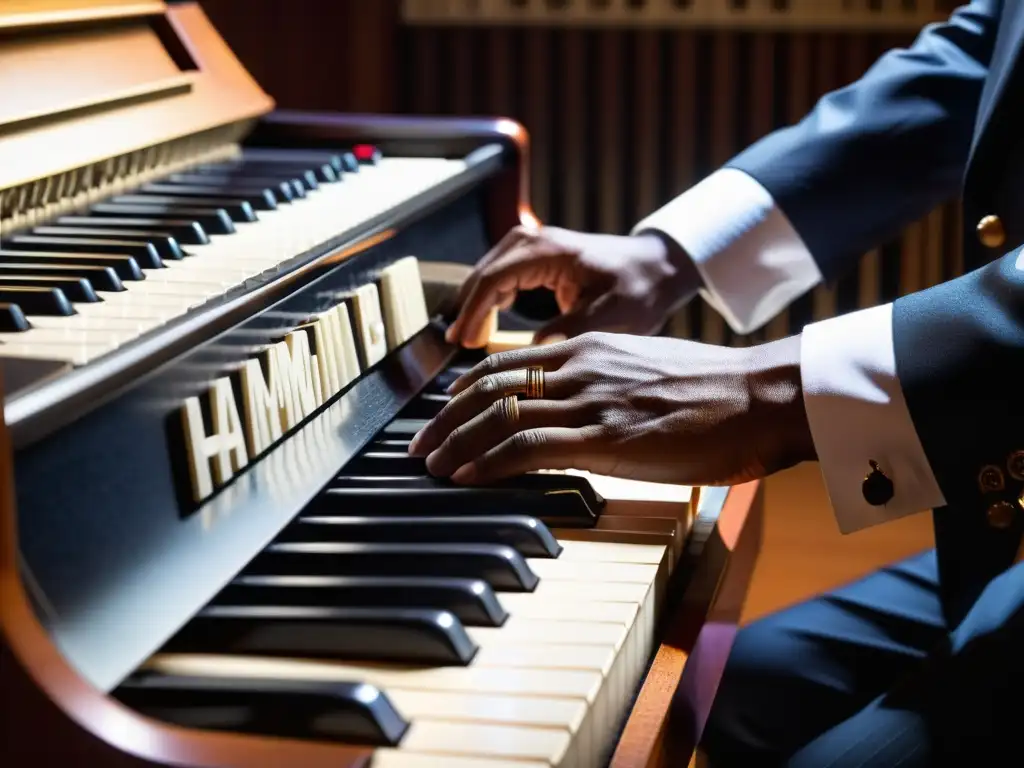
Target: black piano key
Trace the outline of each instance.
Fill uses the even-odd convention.
[[[142,269],[157,269],[165,267],[155,247],[145,242],[129,242],[117,240],[90,238],[66,238],[18,234],[5,239],[5,247],[9,250],[55,252],[74,254],[98,254],[129,257],[134,259]]]
[[[518,552],[508,546],[481,544],[362,543],[356,544],[304,542],[273,543],[254,558],[246,572],[254,574],[277,575],[378,576],[422,576],[467,578],[484,580],[494,588],[512,591],[532,591],[539,580]]]
[[[420,608],[376,608],[214,605],[203,609],[163,646],[167,653],[246,654],[440,665],[468,665],[478,649],[457,617],[445,611]]]
[[[383,451],[368,451],[354,457],[345,465],[344,474],[349,475],[413,476],[423,476],[428,475],[425,457],[413,457],[395,452]]]
[[[13,273],[7,274],[0,273],[0,287],[40,287],[60,289],[70,301],[77,303],[91,303],[100,301],[89,281],[84,278],[51,276],[47,277],[26,275]]]
[[[29,330],[31,327],[20,306],[16,304],[0,303],[0,332],[21,332]]]
[[[301,183],[296,181],[284,181],[272,178],[244,177],[231,177],[197,174],[180,173],[171,175],[164,183],[178,184],[193,187],[204,187],[211,189],[229,190],[238,187],[253,189],[265,188],[271,189],[278,198],[292,201],[305,196],[305,190]]]
[[[429,488],[471,491],[476,490],[490,490],[500,493],[532,495],[537,498],[560,495],[578,497],[587,508],[598,514],[604,509],[605,501],[593,488],[585,477],[561,472],[546,472],[530,473],[497,481],[485,487],[467,487],[454,485],[448,478],[436,478],[425,472],[415,471],[422,466],[425,470],[425,459],[403,455],[396,450],[369,450],[352,459],[331,482],[331,488],[355,488],[359,487],[376,488],[392,487],[397,488]],[[376,471],[362,471],[363,467]],[[384,473],[390,467],[395,467],[392,471]]]
[[[351,153],[310,150],[300,150],[269,148],[247,148],[243,150],[244,162],[270,162],[307,164],[311,163],[326,164],[339,174],[349,171],[358,170],[358,163]]]
[[[498,627],[509,617],[489,584],[480,580],[455,578],[412,577],[242,576],[233,581],[215,597],[211,604],[358,607],[400,607],[445,610],[456,616],[465,625]]]
[[[151,218],[136,217],[128,215],[122,217],[101,214],[84,216],[64,216],[57,219],[56,223],[60,225],[103,229],[134,230],[141,232],[159,231],[175,238],[178,242],[188,245],[204,245],[210,242],[206,229],[197,217],[168,218],[156,214]]]
[[[101,266],[26,263],[7,263],[0,259],[0,280],[5,275],[17,275],[50,276],[57,277],[61,276],[76,277],[87,280],[94,290],[116,292],[125,290],[124,286],[117,274],[111,267]]]
[[[151,244],[162,260],[181,260],[185,258],[185,254],[177,240],[166,232],[98,227],[58,226],[43,226],[33,228],[32,234],[49,237],[71,237],[83,239],[101,239],[119,241],[136,244]]]
[[[283,181],[300,182],[306,190],[314,190],[319,188],[319,181],[315,173],[310,169],[292,166],[262,164],[257,166],[241,163],[213,164],[199,167],[190,171],[190,173],[201,173],[207,175],[234,178],[241,180],[248,178],[269,178]]]
[[[212,200],[224,200],[230,202],[240,199],[246,201],[256,210],[275,210],[278,206],[278,199],[272,190],[265,188],[239,186],[235,188],[216,189],[208,186],[195,186],[171,184],[152,183],[143,186],[133,193],[139,196],[150,196]]]
[[[340,152],[338,156],[341,162],[343,170],[350,173],[358,173],[360,170],[360,164],[353,152],[349,151]]]
[[[18,249],[0,249],[0,264],[22,264],[84,266],[97,266],[112,269],[121,280],[144,280],[145,275],[138,263],[132,256],[69,250],[64,252]]]
[[[469,368],[449,368],[439,374],[424,391],[442,393],[461,376],[469,370]]]
[[[562,548],[546,525],[530,515],[462,517],[456,516],[430,516],[374,517],[350,516],[340,508],[333,514],[302,515],[279,534],[280,541],[337,542],[484,543],[510,546],[524,557],[555,558],[561,553]]]
[[[331,510],[346,509],[353,515],[380,516],[519,515],[530,514],[555,527],[589,527],[595,524],[600,512],[587,504],[583,496],[572,491],[540,493],[502,487],[469,487],[447,486],[433,478],[412,478],[361,476],[357,477],[339,477],[332,481],[330,487],[311,502],[307,509],[310,515],[331,514]]]
[[[176,227],[188,227],[192,229],[192,224],[197,224],[208,234],[234,234],[236,230],[229,214],[222,208],[206,208],[182,207],[172,212],[161,212],[150,206],[138,206],[107,203],[93,205],[89,210],[88,218],[103,218],[114,221],[131,220],[142,222],[149,222],[153,229],[165,228],[171,230]]]
[[[374,687],[357,681],[345,682],[217,676],[210,677],[165,675],[157,672],[142,672],[127,679],[115,690],[114,696],[126,706],[155,719],[201,730],[229,731],[310,740],[328,740],[368,746],[392,747],[399,745],[408,725],[386,696]]]
[[[31,315],[70,316],[75,314],[74,308],[63,291],[57,288],[45,287],[14,287],[0,286],[0,303],[9,304],[15,304],[20,307],[24,314]]]
[[[451,399],[451,396],[444,394],[424,393],[414,399],[398,414],[399,418],[410,419],[430,419],[437,415]]]
[[[185,208],[212,209],[223,209],[234,222],[252,222],[257,221],[258,217],[253,206],[249,201],[242,199],[224,199],[158,195],[131,194],[117,196],[107,201],[113,204],[152,207],[162,212],[171,212]]]

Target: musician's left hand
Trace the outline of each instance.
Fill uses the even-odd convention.
[[[602,333],[589,333],[564,342],[491,355],[452,384],[453,400],[415,437],[409,453],[426,457],[430,474],[475,486],[534,470],[573,468],[634,479],[693,485],[725,485],[753,479],[816,457],[802,401],[799,365],[799,336],[750,348],[726,348],[681,340]],[[519,400],[517,417],[498,403],[528,367],[538,365],[545,369],[544,398]]]

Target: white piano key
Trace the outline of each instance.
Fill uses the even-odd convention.
[[[644,584],[651,583],[655,577],[658,569],[656,565],[628,563],[581,561],[569,561],[554,559],[527,558],[527,563],[542,580],[600,581],[629,582]]]
[[[451,755],[539,761],[554,768],[576,768],[577,762],[570,733],[564,730],[531,728],[477,723],[470,724],[423,719],[413,721],[403,740],[403,751],[447,757]]]
[[[159,654],[150,658],[141,668],[172,674],[207,676],[241,676],[255,678],[285,678],[297,680],[361,681],[385,688],[394,687],[476,694],[483,693],[592,700],[597,694],[603,678],[599,672],[470,667],[404,668],[394,665],[365,665],[304,660],[192,654]]]

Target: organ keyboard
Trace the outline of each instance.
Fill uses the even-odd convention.
[[[0,433],[0,672],[2,764],[512,768],[655,764],[695,743],[729,641],[708,645],[710,623],[733,624],[756,540],[757,485],[697,490],[628,482],[576,472],[541,472],[482,488],[462,488],[434,478],[406,450],[413,433],[445,404],[444,385],[481,356],[443,343],[445,312],[431,297],[435,263],[476,261],[507,228],[531,217],[525,195],[525,135],[511,121],[405,118],[275,111],[194,4],[52,1],[0,9],[0,86],[19,97],[0,108],[0,362],[5,406]],[[668,728],[682,734],[672,749],[661,738]]]

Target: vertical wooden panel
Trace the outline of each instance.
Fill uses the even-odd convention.
[[[502,30],[486,30],[486,46],[488,62],[485,88],[488,98],[487,110],[493,115],[502,116],[513,116],[515,109],[512,51],[509,34]]]
[[[534,206],[540,219],[550,224],[551,212],[550,192],[554,152],[551,137],[552,122],[551,107],[551,78],[550,31],[542,29],[531,29],[526,31],[525,52],[522,72],[517,87],[523,92],[523,121],[531,135],[533,184]]]
[[[603,30],[598,33],[596,52],[597,56],[596,88],[597,108],[595,113],[598,148],[597,178],[598,182],[598,231],[620,234],[622,229],[621,214],[621,199],[622,181],[619,162],[624,148],[622,137],[623,95],[624,44],[622,32],[616,30]]]
[[[926,249],[924,257],[924,270],[922,276],[922,287],[927,288],[938,284],[943,281],[944,252],[945,248],[944,208],[940,207],[929,213],[926,219]]]
[[[839,47],[841,42],[838,34],[823,34],[816,39],[816,63],[814,77],[814,91],[816,95],[823,95],[838,86],[837,77]],[[834,281],[819,285],[814,290],[812,296],[814,321],[818,321],[835,316],[837,304],[836,284]]]
[[[690,30],[673,31],[669,33],[670,49],[668,60],[669,80],[664,109],[668,112],[667,146],[664,153],[671,170],[666,198],[679,194],[695,181],[696,148],[695,143],[694,116],[697,111],[697,77],[696,34]],[[667,330],[671,335],[683,338],[694,338],[694,332],[691,309],[687,307],[673,314]]]
[[[439,31],[435,29],[417,30],[411,52],[412,111],[421,114],[435,114],[441,111],[439,107]]]
[[[949,223],[947,227],[947,241],[951,246],[946,265],[944,279],[951,279],[963,274],[965,268],[963,254],[963,219],[961,206],[957,204],[948,206],[948,213]]]
[[[774,126],[775,70],[775,35],[767,32],[754,33],[751,42],[751,52],[748,75],[751,85],[748,97],[749,103],[749,112],[743,136],[745,144],[752,143],[771,132]],[[745,345],[763,342],[766,337],[765,329],[760,329],[751,334],[736,337],[736,345]]]
[[[317,45],[322,51],[345,50],[347,66],[343,75],[350,90],[346,110],[361,112],[387,112],[393,109],[396,98],[397,54],[395,41],[399,22],[399,4],[394,0],[375,0],[370,3],[347,0],[349,24],[342,30],[329,25],[320,25],[321,32],[317,37]],[[309,14],[302,14],[306,19],[306,28],[316,27],[316,12],[311,6]],[[313,0],[315,7],[321,9],[326,5]],[[328,78],[332,77],[329,70],[324,74]],[[310,78],[308,68],[303,76]],[[325,103],[322,108],[330,108],[331,104]]]
[[[734,86],[737,74],[736,63],[736,37],[734,33],[718,31],[712,34],[712,100],[709,117],[711,126],[710,149],[711,166],[718,166],[727,161],[735,152],[736,120],[736,107]],[[726,340],[726,325],[720,314],[708,304],[703,306],[701,335],[704,342],[720,344]]]
[[[909,226],[901,239],[899,291],[901,296],[918,291],[922,288],[922,280],[923,264],[922,257],[924,240],[923,235],[923,227],[921,221],[916,221]]]
[[[881,253],[876,247],[862,257],[856,277],[857,283],[855,308],[865,308],[877,305],[880,301],[881,281],[880,265]],[[869,49],[869,42],[865,35],[847,35],[845,63],[845,83],[852,83],[865,72],[868,65]]]
[[[575,229],[596,229],[598,224],[587,220],[586,212],[585,189],[588,183],[587,155],[586,150],[588,142],[594,140],[594,127],[586,124],[585,82],[587,81],[585,31],[577,29],[566,30],[562,40],[563,67],[565,88],[562,94],[563,110],[557,115],[561,128],[561,159],[557,166],[563,174],[562,185],[563,225]]]
[[[661,36],[657,31],[643,30],[637,35],[635,75],[631,86],[636,97],[631,117],[634,121],[633,150],[636,154],[635,174],[637,191],[633,204],[629,209],[633,219],[625,224],[628,227],[657,208],[660,203],[658,196],[659,178],[658,167],[662,154],[659,142],[659,111],[665,107],[661,100],[664,88],[661,77]]]
[[[479,66],[482,63],[476,55],[477,44],[482,31],[472,28],[451,29],[451,36],[447,42],[451,49],[452,61],[452,77],[447,84],[453,95],[452,104],[454,115],[472,115],[476,112],[473,96]]]
[[[803,33],[798,33],[788,37],[788,56],[786,78],[786,119],[788,123],[796,123],[804,116],[810,107],[811,47],[813,41],[810,35]],[[767,335],[769,339],[783,338],[801,329],[792,327],[789,309],[783,311],[768,324]]]

